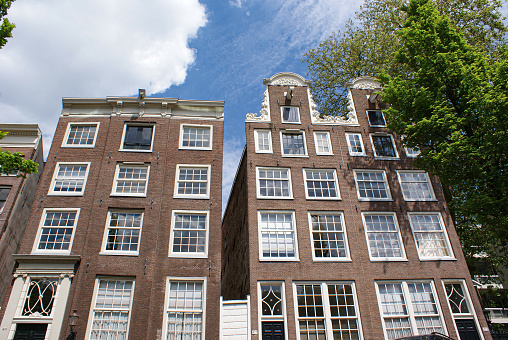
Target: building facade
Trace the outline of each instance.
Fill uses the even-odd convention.
[[[246,145],[223,219],[222,294],[225,300],[240,300],[248,298],[249,335],[240,337],[228,329],[223,331],[223,339],[388,339],[439,332],[456,339],[491,339],[439,182],[436,178],[412,166],[418,151],[404,148],[398,136],[386,128],[386,120],[381,110],[386,107],[375,93],[381,85],[368,77],[357,78],[347,85],[349,99],[348,114],[343,117],[320,116],[309,90],[309,82],[297,74],[281,73],[263,81],[266,88],[260,113],[246,115]]]
[[[40,177],[44,167],[42,134],[37,124],[0,124],[0,131],[9,133],[6,137],[0,140],[0,148],[5,151],[9,151],[13,153],[20,152],[28,159],[35,161],[39,164],[38,173],[31,174],[25,177],[17,177],[18,173],[4,174],[0,175],[0,302],[4,299],[7,290],[11,280],[15,262],[12,255],[18,251],[28,218],[35,196]]]
[[[219,335],[220,266],[221,260],[220,242],[224,102],[145,97],[145,90],[139,90],[139,97],[63,98],[63,108],[36,197],[19,252],[15,257],[17,265],[1,310],[0,339],[66,339],[74,333],[76,339],[217,339]]]

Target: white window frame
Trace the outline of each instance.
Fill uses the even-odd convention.
[[[316,131],[312,134],[314,135],[315,149],[317,155],[333,155],[332,145],[331,142],[330,135],[328,131]],[[326,137],[327,144],[329,149],[329,152],[320,152],[318,146],[318,135],[325,135]]]
[[[67,255],[71,253],[73,242],[76,232],[78,222],[80,213],[80,208],[44,208],[39,225],[36,237],[33,246],[32,250],[32,254],[62,254]],[[73,229],[68,250],[58,250],[50,249],[52,250],[42,249],[38,249],[38,248],[42,234],[42,229],[45,228],[44,223],[47,215],[47,213],[51,213],[54,212],[75,212],[76,215],[73,227],[61,227],[64,228],[71,228]],[[48,228],[52,228],[49,226],[45,227]]]
[[[162,339],[167,339],[168,326],[168,312],[170,311],[168,307],[170,291],[170,286],[171,282],[202,282],[202,308],[201,312],[202,318],[201,335],[200,339],[206,339],[206,312],[207,308],[206,304],[207,298],[207,281],[206,277],[182,277],[168,276],[166,280],[165,298],[164,300],[162,333],[163,335]],[[194,312],[198,310],[187,310],[185,311]]]
[[[176,168],[175,179],[174,198],[180,198],[203,199],[208,199],[210,196],[211,174],[211,165],[195,164],[177,164]],[[207,168],[207,190],[206,194],[178,194],[179,175],[182,168]]]
[[[406,147],[407,146],[403,146],[405,151],[406,157],[411,158],[417,158],[421,151],[419,150],[414,151],[416,150],[415,149]],[[401,142],[406,138],[405,134],[404,136],[403,134],[401,137]]]
[[[172,213],[169,250],[169,257],[195,258],[208,258],[209,231],[209,211],[195,210],[173,210]],[[174,239],[176,216],[177,214],[203,215],[205,215],[205,249],[203,253],[181,252],[173,252]],[[189,229],[190,231],[195,229]]]
[[[255,152],[258,153],[273,153],[272,141],[271,130],[267,129],[255,129],[254,132],[255,148]],[[260,132],[264,132],[269,134],[269,149],[267,150],[260,150],[259,147],[259,139],[258,141],[259,134]]]
[[[359,340],[364,340],[363,334],[359,303],[356,290],[356,286],[354,281],[293,281],[293,293],[294,311],[296,334],[296,339],[300,339],[300,328],[298,306],[298,302],[297,285],[320,285],[321,289],[321,296],[323,304],[325,331],[325,335],[326,339],[333,340],[333,335],[332,318],[330,308],[330,304],[328,290],[328,285],[351,285],[354,300],[354,304],[357,322]]]
[[[398,160],[399,156],[393,135],[385,133],[371,133],[370,136],[371,146],[374,154],[374,158],[376,159],[385,160]],[[377,154],[373,140],[373,136],[384,137],[389,137],[391,140],[392,146],[395,153],[395,156],[381,156],[377,155]]]
[[[300,115],[299,106],[284,105],[280,107],[281,123],[288,124],[301,124],[301,119]],[[293,107],[297,109],[298,113],[298,120],[297,122],[285,121],[283,117],[283,109],[287,107]]]
[[[455,260],[454,254],[449,240],[447,231],[445,226],[444,221],[440,212],[408,212],[408,217],[413,236],[413,237],[420,261],[444,260]],[[443,236],[446,248],[448,250],[449,256],[429,257],[425,257],[420,254],[420,250],[418,246],[417,240],[413,226],[411,217],[416,215],[437,215],[442,231]]]
[[[366,152],[361,133],[357,132],[346,132],[345,134],[346,140],[348,147],[348,151],[350,156],[366,156]],[[359,136],[359,139],[362,150],[362,152],[355,152],[352,150],[352,146],[350,141],[349,138],[350,135],[355,135]]]
[[[312,255],[313,261],[320,262],[350,262],[351,260],[348,241],[346,226],[344,217],[344,213],[341,211],[308,211],[308,216],[310,236]],[[342,227],[343,231],[342,232],[344,239],[344,243],[346,255],[345,257],[316,257],[315,252],[312,223],[312,215],[334,215],[341,216]],[[338,231],[334,233],[339,233]]]
[[[456,324],[455,319],[473,319],[475,324],[476,328],[481,340],[484,340],[485,338],[483,334],[482,328],[479,323],[477,316],[477,313],[471,300],[470,294],[466,283],[464,279],[442,279],[441,281],[450,314],[452,316],[454,329],[457,335],[459,334]],[[447,284],[460,284],[464,294],[465,301],[469,310],[469,313],[453,313],[449,301],[448,296],[445,285]]]
[[[306,137],[305,132],[304,130],[292,129],[286,129],[284,130],[280,130],[280,138],[281,156],[284,157],[297,157],[301,158],[304,157],[308,157],[308,151],[306,141]],[[303,140],[304,154],[299,155],[299,154],[284,154],[283,135],[286,134],[301,135]]]
[[[146,197],[147,190],[149,181],[150,168],[150,164],[145,163],[131,162],[123,162],[121,163],[117,163],[116,167],[115,172],[112,189],[111,196],[121,196],[142,197]],[[147,176],[145,182],[145,189],[143,193],[118,193],[116,192],[119,180],[119,173],[121,167],[142,168],[147,168]],[[140,182],[143,180],[136,180]],[[130,180],[133,181],[135,180]]]
[[[398,222],[396,213],[390,212],[366,211],[368,212],[361,212],[362,222],[364,230],[365,237],[368,249],[370,261],[375,262],[384,262],[388,261],[392,262],[399,261],[407,261],[405,249],[401,234],[400,228]],[[365,217],[367,215],[373,215],[380,216],[378,215],[392,216],[396,231],[383,232],[385,233],[396,234],[400,246],[401,256],[399,257],[372,257],[371,248],[369,240],[369,232],[367,231],[367,227]]]
[[[181,124],[180,127],[179,148],[179,149],[192,150],[212,150],[213,146],[213,125],[190,124],[189,124]],[[185,127],[208,129],[210,130],[210,143],[209,147],[197,147],[183,146],[183,142],[184,130]]]
[[[371,110],[366,110],[367,120],[369,124],[370,127],[386,127],[387,125],[386,126],[386,121],[384,113],[380,110],[373,109]],[[373,111],[380,112],[382,116],[383,120],[385,123],[384,125],[372,125],[370,121],[369,112],[369,111]]]
[[[0,188],[1,189],[9,189],[9,193],[7,194],[6,199],[3,205],[1,206],[0,207],[0,214],[2,213],[6,204],[10,194],[11,194],[12,186],[5,185],[1,185]]]
[[[94,317],[95,306],[98,294],[99,286],[101,281],[128,281],[132,282],[132,286],[131,291],[129,309],[128,308],[129,315],[127,325],[127,329],[125,339],[129,339],[130,322],[133,310],[132,306],[133,304],[135,288],[136,279],[133,277],[120,277],[102,276],[98,276],[95,280],[94,289],[91,303],[90,307],[90,311],[87,326],[86,335],[86,339],[90,339],[91,337],[92,328]],[[124,309],[110,309],[112,311],[127,311]],[[97,309],[104,311],[109,310],[107,309]]]
[[[382,306],[380,298],[379,284],[401,284],[404,299],[407,311],[407,317],[413,336],[419,335],[415,318],[415,314],[408,287],[408,284],[429,283],[431,284],[433,298],[435,303],[442,326],[443,334],[448,335],[447,328],[440,303],[441,302],[437,294],[436,288],[433,280],[421,279],[423,280],[412,280],[398,281],[394,280],[386,281],[375,281],[375,287],[378,306],[385,339],[389,339],[388,336],[385,324]],[[391,316],[396,319],[399,315]],[[431,315],[429,314],[421,314],[424,315]]]
[[[144,210],[136,210],[116,209],[112,209],[107,211],[107,217],[103,234],[103,238],[100,255],[116,255],[131,256],[135,256],[139,255],[139,251],[141,244],[141,240],[144,218]],[[141,214],[141,224],[139,228],[137,251],[109,250],[106,249],[110,226],[112,213],[130,213]],[[127,228],[123,227],[119,228],[116,229],[130,229],[134,230],[138,228]]]
[[[258,235],[259,259],[260,261],[279,262],[298,262],[299,260],[298,242],[296,220],[294,211],[286,210],[260,210],[257,212],[258,220]],[[294,257],[264,257],[263,254],[262,233],[261,220],[261,214],[291,214],[294,250]]]
[[[258,302],[258,329],[262,332],[262,322],[264,321],[284,322],[284,339],[288,340],[288,322],[286,306],[285,282],[283,281],[275,281],[263,280],[257,282]],[[261,286],[264,285],[281,285],[282,311],[282,316],[262,316],[262,299]]]
[[[326,169],[308,168],[304,168],[303,171],[303,176],[305,191],[306,199],[311,200],[341,200],[341,197],[338,182],[336,171],[336,169]],[[326,172],[332,171],[334,176],[333,181],[335,183],[337,195],[336,197],[311,197],[308,195],[308,191],[307,176],[306,177],[307,172],[318,172],[320,171],[328,171]]]
[[[67,125],[66,133],[65,133],[61,146],[63,148],[94,148],[95,146],[98,133],[100,125],[100,122],[69,122]],[[86,126],[90,126],[94,125],[96,126],[94,139],[93,138],[93,142],[91,145],[71,144],[67,144],[68,139],[70,132],[72,126],[79,126],[77,125]]]
[[[353,170],[355,182],[357,192],[357,196],[359,201],[392,201],[392,199],[389,185],[387,180],[386,173],[384,170],[377,170],[359,169],[355,169]],[[379,198],[361,197],[360,194],[360,190],[358,185],[357,174],[358,173],[366,173],[364,172],[377,173],[382,173],[385,186],[386,186],[387,197],[385,198]]]
[[[397,176],[401,189],[401,191],[403,195],[404,201],[437,201],[435,195],[432,184],[429,177],[428,173],[424,172],[425,171],[411,170],[397,170]],[[403,183],[401,179],[401,173],[409,173],[414,174],[412,173],[424,174],[431,196],[431,198],[427,199],[408,199],[404,193],[403,187]],[[406,183],[410,183],[408,182],[403,182]],[[415,182],[410,182],[413,183]]]
[[[124,124],[122,136],[119,151],[126,152],[145,152],[145,153],[153,151],[154,141],[155,132],[156,124],[151,123],[137,122],[125,122]],[[152,132],[150,149],[145,150],[141,149],[124,149],[124,142],[126,135],[127,127],[130,126],[135,126],[152,127]]]
[[[53,175],[51,184],[49,190],[48,195],[63,196],[83,196],[86,188],[86,185],[91,163],[89,162],[58,162],[55,167]],[[58,180],[58,173],[61,166],[67,166],[69,165],[81,166],[86,165],[86,171],[83,180],[83,187],[81,192],[60,192],[54,191],[57,178]]]
[[[256,167],[256,178],[257,198],[260,199],[293,199],[292,185],[290,168],[268,167]],[[289,196],[272,196],[274,197],[268,196],[261,196],[260,191],[260,180],[259,171],[261,170],[287,170],[288,176],[288,180]]]

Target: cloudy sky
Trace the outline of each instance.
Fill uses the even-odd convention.
[[[143,1],[125,0],[20,0],[13,3],[7,17],[16,24],[12,39],[0,51],[0,121],[11,123],[38,123],[42,130],[47,154],[61,109],[61,97],[96,97],[136,95],[139,88],[145,88],[151,95],[187,99],[225,100],[225,121],[223,202],[227,197],[244,144],[244,121],[246,112],[259,112],[264,90],[261,80],[279,72],[290,71],[306,76],[306,65],[301,62],[303,54],[333,32],[342,28],[344,24],[358,9],[363,0],[150,0]],[[508,5],[504,3],[504,15],[508,17]]]

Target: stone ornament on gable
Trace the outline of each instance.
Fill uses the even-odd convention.
[[[344,116],[337,116],[325,115],[321,116],[321,114],[317,110],[317,106],[315,102],[311,93],[309,91],[309,98],[311,113],[312,122],[315,123],[341,124],[358,124],[354,108],[354,105],[349,91],[348,96],[348,104],[347,108],[349,112]]]
[[[264,98],[262,104],[262,108],[259,113],[259,117],[257,113],[248,113],[246,116],[246,120],[270,121],[268,107],[269,106],[268,101],[268,89],[266,89],[264,93]]]
[[[378,90],[381,88],[381,83],[379,83],[376,79],[376,78],[368,76],[362,76],[364,77],[360,77],[356,78],[345,86],[354,89]]]
[[[291,77],[281,77],[271,83],[271,85],[290,85],[303,86],[303,84],[295,78]]]

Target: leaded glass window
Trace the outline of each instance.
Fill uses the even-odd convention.
[[[283,305],[282,296],[282,292],[281,285],[267,285],[263,284],[260,286],[261,292],[261,307],[263,316],[282,316]]]

